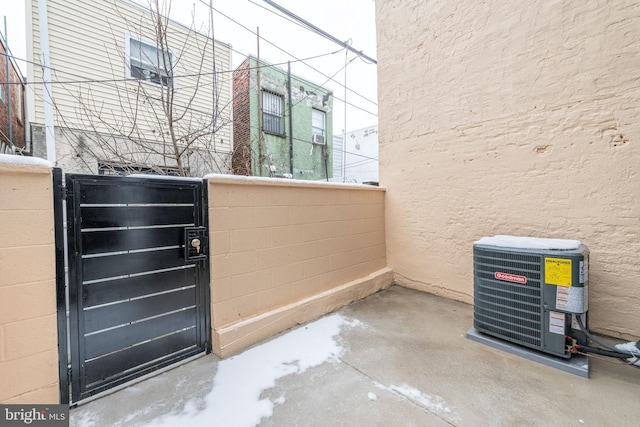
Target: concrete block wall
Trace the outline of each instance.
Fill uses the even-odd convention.
[[[212,317],[215,353],[224,357],[291,327],[316,318],[391,285],[394,276],[386,264],[384,205],[385,191],[376,187],[251,178],[220,175],[209,179]],[[0,222],[3,228],[0,234],[0,403],[59,403],[53,195],[52,171],[45,161],[30,160],[27,164],[7,163],[19,158],[0,154]]]
[[[2,163],[0,158],[0,260],[0,403],[5,404],[48,404],[59,403],[55,268],[52,168],[45,166]]]
[[[519,2],[462,0],[458,1],[376,0],[378,55],[380,154],[380,183],[387,188],[387,257],[398,283],[471,303],[473,299],[472,243],[483,236],[506,234],[582,240],[590,249],[590,327],[597,332],[637,339],[640,335],[640,205],[638,196],[640,181],[640,4],[633,0],[610,2],[558,2],[546,0]]]
[[[381,188],[312,182],[239,177],[218,175],[208,179],[210,236],[212,318],[214,353],[224,357],[290,327],[318,317],[392,284],[392,274],[386,263],[384,204],[385,192]]]

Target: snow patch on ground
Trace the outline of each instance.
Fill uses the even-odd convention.
[[[423,393],[419,390],[406,384],[399,386],[392,385],[386,386],[376,382],[376,386],[381,389],[386,390],[401,396],[410,400],[432,413],[442,413],[449,414],[452,412],[442,397],[438,396],[432,396]]]
[[[80,415],[72,414],[73,419],[73,423],[77,426],[88,427],[96,427],[103,423],[100,418],[94,414],[85,412]]]
[[[263,419],[272,416],[274,405],[285,403],[285,395],[280,396],[274,402],[262,397],[264,391],[274,387],[277,380],[291,374],[300,374],[311,368],[327,362],[335,363],[344,352],[338,340],[342,328],[348,326],[357,327],[361,322],[348,319],[335,313],[282,335],[272,340],[249,349],[238,355],[219,362],[212,390],[205,398],[206,408],[202,410],[196,407],[194,402],[190,402],[181,413],[156,419],[147,425],[154,426],[224,426],[228,427],[241,426],[255,426]]]
[[[627,342],[629,343],[616,344],[615,347],[619,350],[630,353],[638,357],[631,357],[625,360],[637,366],[640,366],[640,350],[638,347],[636,342]]]
[[[50,167],[53,167],[53,164],[47,160],[35,157],[23,156],[18,155],[0,154],[0,163],[11,164],[34,165]]]
[[[371,392],[369,392],[367,396],[369,400],[375,401],[376,399],[377,401],[377,395],[375,393]]]

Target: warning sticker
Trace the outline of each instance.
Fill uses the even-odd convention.
[[[577,313],[583,313],[585,310],[584,302],[585,302],[585,287],[557,287],[556,298],[556,309]]]
[[[549,332],[551,333],[563,335],[565,334],[565,314],[560,312],[550,311],[549,314]]]
[[[572,259],[550,258],[545,258],[545,282],[548,284],[568,287],[572,286]]]

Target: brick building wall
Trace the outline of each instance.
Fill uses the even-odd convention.
[[[582,240],[590,249],[589,288],[590,325],[594,331],[631,338],[640,335],[640,263],[636,262],[640,251],[640,162],[640,4],[634,0],[607,2],[559,2],[540,0],[521,2],[463,0],[459,1],[376,0],[378,55],[380,156],[380,183],[387,188],[387,256],[398,283],[472,303],[473,299],[473,242],[486,235],[505,234]]]
[[[7,79],[7,72],[6,61],[9,57],[4,42],[4,36],[0,34],[0,133],[0,153],[12,143],[18,149],[24,149],[26,145],[25,130],[24,101],[24,83],[22,77],[16,64],[12,59],[9,59],[9,68],[10,80]],[[9,129],[9,108],[11,108],[11,115],[12,129],[10,133]],[[8,80],[11,84],[7,84]]]

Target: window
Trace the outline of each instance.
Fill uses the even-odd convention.
[[[326,126],[326,114],[324,111],[313,109],[312,112],[312,142],[320,144],[324,144],[326,135],[325,136]]]
[[[284,97],[280,95],[262,90],[262,117],[263,121],[262,125],[265,132],[282,135],[284,134],[284,124],[283,115]]]
[[[4,85],[0,85],[0,101],[5,104],[7,103],[6,97],[6,93],[5,90]]]
[[[174,79],[172,77],[173,64],[174,60],[173,55],[170,50],[163,50],[152,43],[143,41],[132,36],[127,36],[128,61],[127,68],[127,77],[153,83],[164,86],[175,85]]]

